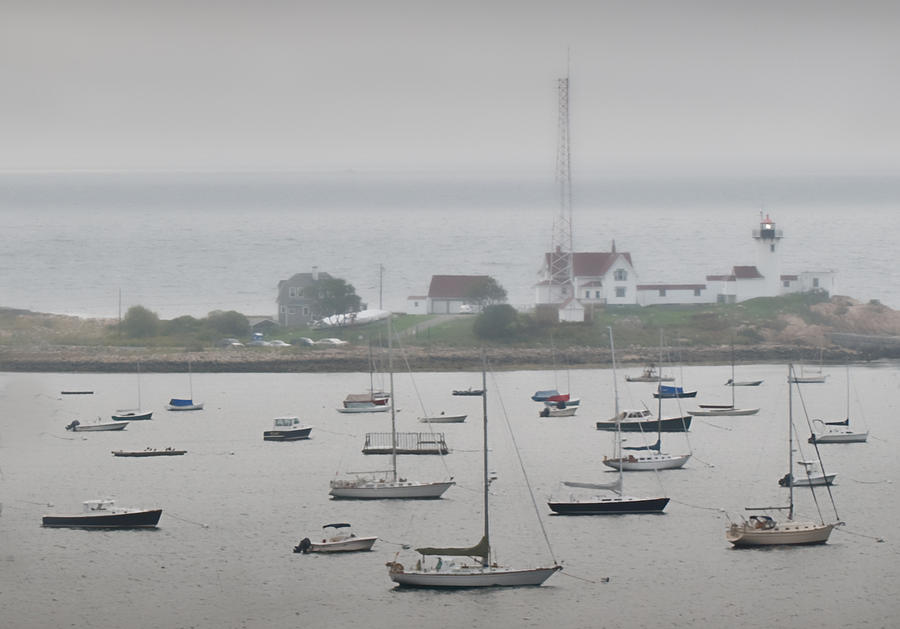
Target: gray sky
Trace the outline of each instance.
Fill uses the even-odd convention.
[[[0,138],[0,170],[425,170],[553,172],[557,129],[556,79],[566,74],[567,48],[570,52],[573,171],[640,174],[834,172],[850,173],[895,172],[900,168],[900,2],[793,1],[523,2],[410,1],[297,2],[199,0],[192,2],[0,2]]]

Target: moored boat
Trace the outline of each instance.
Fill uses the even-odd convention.
[[[67,430],[75,432],[102,431],[119,431],[125,429],[129,422],[99,423],[87,424],[83,424],[78,420],[74,420],[64,428]]]
[[[322,526],[326,536],[319,542],[314,542],[305,537],[294,549],[294,553],[324,553],[370,551],[376,540],[377,536],[363,537],[358,537],[350,529],[351,525],[347,523],[333,523]]]
[[[117,421],[129,421],[148,420],[152,419],[152,411],[145,412],[137,410],[124,410],[122,411],[118,411],[111,416],[112,420]]]
[[[263,438],[266,441],[291,441],[308,439],[313,427],[301,425],[299,418],[291,416],[292,417],[278,417],[273,420],[273,430],[264,431]]]
[[[690,428],[692,417],[688,415],[656,419],[648,409],[634,409],[620,411],[616,417],[606,420],[596,421],[596,430],[613,431],[619,429],[623,432],[687,432]]]
[[[121,457],[145,457],[168,456],[178,456],[186,454],[187,450],[176,449],[169,447],[161,450],[149,447],[143,450],[138,450],[132,451],[122,450],[110,451],[114,456]]]
[[[187,411],[202,410],[204,405],[202,402],[195,402],[191,399],[172,398],[167,405],[167,410],[172,411]]]
[[[162,509],[140,509],[116,507],[113,500],[106,499],[84,501],[83,506],[83,512],[79,514],[67,515],[43,515],[42,520],[43,527],[94,528],[111,528],[115,529],[136,528],[156,528],[161,515]]]

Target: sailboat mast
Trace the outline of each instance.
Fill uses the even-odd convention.
[[[731,376],[732,408],[735,408],[735,357],[734,342],[732,338],[731,349]]]
[[[790,482],[788,483],[789,489],[789,504],[788,519],[793,520],[794,505],[793,490],[793,479],[792,474],[793,466],[793,431],[792,408],[792,391],[793,387],[791,383],[793,369],[792,365],[789,365],[788,381],[789,387],[789,437],[788,441],[789,459],[789,464],[788,477]]]
[[[488,440],[487,401],[486,372],[486,357],[482,348],[482,359],[483,363],[482,380],[483,424],[483,472],[484,494],[484,538],[488,543],[488,548],[490,548],[489,537],[489,483],[488,460]],[[490,556],[482,556],[482,565],[486,567],[490,562]]]
[[[391,450],[392,472],[392,482],[397,482],[397,455],[396,420],[395,411],[396,401],[394,395],[394,378],[392,348],[392,328],[391,323],[392,315],[387,318],[388,324],[388,359],[389,377],[390,395],[392,447]]]
[[[618,467],[618,482],[619,491],[622,492],[623,480],[623,467],[621,437],[621,419],[619,415],[619,406],[615,358],[614,342],[613,338],[612,327],[608,325],[608,330],[610,342],[612,363],[614,387],[614,403],[616,423],[616,450],[615,455],[618,459],[619,464]]]
[[[140,363],[138,360],[137,364],[138,394],[138,403],[137,408],[139,411],[142,407],[141,402],[141,393],[140,370]]]

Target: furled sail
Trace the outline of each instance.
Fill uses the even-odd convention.
[[[428,547],[415,549],[421,554],[424,555],[464,556],[477,557],[488,557],[490,550],[488,539],[484,536],[475,546],[462,548],[450,548]]]

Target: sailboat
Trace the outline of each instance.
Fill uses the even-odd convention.
[[[847,389],[846,396],[847,403],[846,414],[846,418],[841,421],[825,421],[817,419],[812,421],[818,430],[812,430],[808,443],[858,443],[867,441],[868,431],[855,431],[850,428],[850,387],[849,364],[847,370],[846,385]]]
[[[137,407],[134,409],[119,409],[110,417],[116,421],[148,420],[152,419],[152,411],[141,411],[141,395],[140,372],[140,364],[138,361],[137,366],[137,376],[138,380],[137,389]]]
[[[369,372],[370,386],[368,392],[360,394],[348,394],[344,400],[342,406],[336,410],[341,413],[364,413],[387,412],[389,409],[390,395],[379,389],[377,390],[374,385],[374,373],[375,365],[373,352],[371,342],[369,348]]]
[[[601,484],[577,482],[564,482],[563,484],[570,487],[606,490],[614,492],[614,496],[599,496],[588,499],[578,499],[573,497],[568,501],[549,501],[548,505],[553,512],[562,515],[603,515],[649,513],[661,513],[669,502],[668,497],[637,498],[622,495],[624,470],[626,457],[622,457],[622,447],[621,428],[616,433],[616,455],[613,460],[617,461],[618,477],[614,482]],[[611,326],[609,332],[612,357],[614,392],[617,419],[621,416],[618,410],[618,395],[615,371],[615,353]],[[603,463],[609,465],[606,458]],[[689,454],[681,464],[689,458]]]
[[[816,369],[810,369],[808,374],[805,369],[801,364],[800,370],[800,374],[792,373],[789,382],[794,383],[823,383],[826,381],[827,375],[822,372],[823,349],[820,349],[820,356],[819,367]]]
[[[532,401],[543,402],[544,407],[539,413],[539,417],[567,417],[574,416],[580,404],[580,399],[571,397],[570,393],[560,393],[556,388],[545,390],[538,390],[531,397]],[[555,358],[556,354],[554,345],[553,354],[553,364],[554,376],[556,377],[557,371]],[[570,389],[567,370],[567,389]],[[553,343],[551,336],[551,344]]]
[[[404,566],[395,560],[387,563],[390,579],[401,586],[439,588],[507,587],[512,586],[539,586],[562,567],[556,564],[550,567],[528,568],[514,568],[501,566],[491,560],[489,499],[488,442],[487,402],[486,374],[483,366],[482,378],[483,382],[482,404],[483,408],[483,486],[484,520],[483,536],[475,546],[463,548],[445,548],[429,547],[416,549],[424,557],[438,556],[435,567],[423,567],[421,558],[414,569],[406,570]],[[455,560],[444,562],[444,557],[468,557],[480,559],[476,564],[457,564]]]
[[[725,385],[731,385],[731,404],[700,404],[698,409],[691,411],[692,415],[699,416],[745,416],[754,415],[759,412],[760,408],[737,408],[735,402],[735,386],[758,386],[763,381],[745,381],[740,383],[734,380],[735,372],[734,345],[732,342],[731,355],[731,377]]]
[[[330,495],[337,499],[438,499],[451,486],[455,484],[453,480],[434,482],[418,482],[399,477],[397,471],[397,445],[396,414],[394,405],[391,403],[391,459],[392,467],[388,478],[374,478],[366,476],[358,476],[352,479],[335,479],[330,482]],[[391,318],[388,316],[388,349],[390,398],[394,400],[394,382],[392,346]]]
[[[171,411],[184,411],[203,410],[203,402],[195,402],[193,398],[192,381],[192,375],[191,362],[188,361],[189,388],[190,392],[190,398],[171,398],[166,408]]]
[[[798,545],[826,543],[832,530],[843,522],[825,523],[820,511],[820,522],[794,520],[794,483],[788,483],[789,491],[789,501],[788,506],[751,508],[746,509],[756,511],[787,510],[787,518],[781,522],[768,515],[754,515],[740,523],[731,522],[726,531],[726,539],[736,547],[750,547],[776,545]],[[788,417],[788,468],[793,469],[793,412],[792,387],[789,387],[788,404],[789,408]],[[792,382],[794,372],[792,364],[788,369],[788,381]]]

